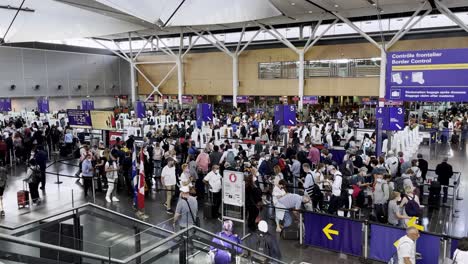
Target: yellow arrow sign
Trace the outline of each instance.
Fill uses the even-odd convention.
[[[334,224],[330,223],[322,230],[325,235],[329,240],[333,240],[332,236],[330,235],[339,235],[339,231],[331,229],[331,228],[333,225]]]
[[[420,231],[424,231],[424,226],[416,224],[416,222],[418,218],[417,217],[413,217],[408,221],[407,226],[410,227],[414,227]]]

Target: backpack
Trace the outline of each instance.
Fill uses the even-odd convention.
[[[421,209],[419,204],[414,200],[414,196],[413,198],[410,198],[408,195],[407,197],[408,201],[406,205],[405,206],[405,211],[408,216],[414,216],[419,217],[421,213]]]
[[[256,249],[257,251],[266,255],[270,255],[270,248],[268,243],[267,242],[267,237],[262,234],[258,234],[258,239],[256,245]]]
[[[353,172],[352,170],[351,172],[349,168],[348,170],[348,163],[347,161],[340,164],[339,169],[342,174],[344,175],[342,176],[352,176]]]
[[[404,193],[404,181],[403,177],[399,176],[401,177],[398,177],[395,181],[395,191],[402,193]]]
[[[32,174],[25,180],[29,183],[37,183],[39,182],[41,178],[41,174],[40,170],[38,166],[35,166],[34,170],[33,168],[32,170]]]
[[[236,162],[235,161],[235,155],[233,151],[228,151],[226,158],[226,163],[229,165],[225,167],[234,167]]]
[[[312,173],[309,172],[308,175],[311,175],[313,181],[313,185],[307,189],[306,190],[307,193],[312,200],[317,201],[321,201],[323,198],[323,194],[320,189],[320,188],[315,182],[315,180],[312,174]]]

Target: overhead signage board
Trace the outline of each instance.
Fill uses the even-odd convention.
[[[386,83],[386,99],[400,101],[434,101],[443,102],[468,101],[468,49],[448,49],[444,50],[431,50],[413,51],[391,52],[387,54]]]
[[[146,107],[144,102],[142,101],[137,101],[136,104],[136,113],[135,113],[137,118],[145,118],[146,116]]]
[[[80,109],[85,110],[94,110],[94,101],[92,100],[82,100],[82,108]]]
[[[69,124],[71,127],[84,128],[90,128],[92,127],[92,123],[91,119],[90,112],[86,110],[68,109],[67,111],[68,121],[69,119]]]
[[[303,104],[318,104],[318,97],[316,96],[304,96],[303,99]]]
[[[9,98],[0,98],[0,112],[6,112],[11,111],[12,107],[11,106],[11,99]]]
[[[333,217],[314,213],[305,213],[304,217],[305,231],[305,244],[319,247],[352,255],[361,256],[362,254],[362,245],[363,241],[362,230],[362,223],[349,219]]]
[[[93,129],[102,130],[116,130],[116,125],[114,113],[113,111],[90,111],[92,126]]]
[[[404,126],[405,110],[403,107],[393,107],[389,108],[389,117],[388,130],[394,131],[398,131],[403,130]]]
[[[39,97],[37,101],[38,107],[38,112],[41,113],[49,113],[49,102],[48,98],[44,97]]]
[[[388,130],[389,111],[390,110],[386,107],[376,107],[376,111],[375,115],[376,123],[379,122],[376,120],[380,119],[381,121],[381,129],[386,130]]]
[[[245,191],[244,184],[244,175],[242,172],[232,171],[225,170],[223,174],[223,200],[224,204],[227,204],[241,207],[244,206],[244,195]]]
[[[296,106],[294,105],[285,105],[284,108],[284,125],[289,126],[295,126],[296,124]]]
[[[283,116],[284,110],[284,106],[282,105],[275,105],[274,112],[274,124],[279,126],[283,125],[284,121],[284,114]]]

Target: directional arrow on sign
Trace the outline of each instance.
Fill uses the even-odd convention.
[[[414,227],[420,231],[424,231],[424,226],[416,224],[416,222],[418,218],[417,217],[413,217],[408,221],[407,226],[410,227]]]
[[[395,124],[396,127],[401,130],[402,128],[399,124]]]
[[[329,240],[333,240],[332,236],[330,235],[339,235],[339,231],[331,229],[333,225],[334,224],[330,223],[322,230],[325,235]]]

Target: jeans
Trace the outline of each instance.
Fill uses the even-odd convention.
[[[284,214],[283,223],[283,227],[285,228],[291,226],[293,222],[293,218],[290,211],[286,211]]]
[[[448,186],[443,186],[443,203],[446,203],[448,199]]]
[[[211,192],[211,194],[213,198],[213,205],[212,209],[213,217],[218,217],[220,216],[219,212],[219,208],[221,204],[222,200],[222,193],[221,191],[216,193]]]
[[[92,188],[93,182],[93,177],[91,176],[85,176],[83,177],[84,193],[85,197],[86,197],[88,193],[88,189]]]

